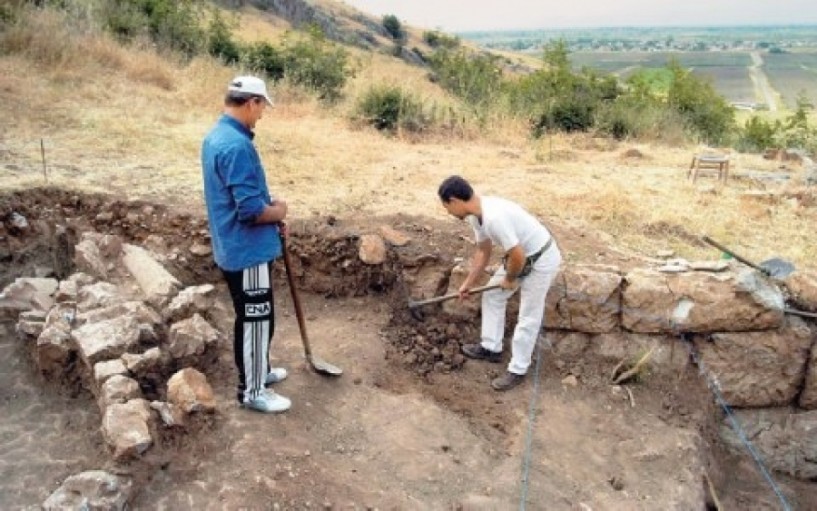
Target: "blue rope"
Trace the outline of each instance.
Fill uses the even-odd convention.
[[[537,349],[534,377],[534,384],[529,405],[528,422],[525,451],[523,459],[521,486],[520,511],[526,510],[526,504],[529,482],[530,463],[532,451],[532,440],[539,386],[539,377],[542,357],[541,354],[543,342],[549,342],[545,339],[541,339],[537,344]]]
[[[699,359],[697,351],[691,341],[687,338],[682,336],[682,339],[688,344],[690,352],[694,361],[698,367],[700,373],[706,380],[708,386],[715,396],[718,403],[724,410],[731,423],[734,430],[754,459],[762,474],[773,490],[781,502],[782,508],[786,511],[791,511],[791,508],[782,492],[767,469],[761,457],[749,440],[735,415],[730,407],[723,397],[718,382],[707,374],[703,362]]]

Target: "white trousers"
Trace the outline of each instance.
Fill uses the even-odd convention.
[[[562,258],[559,250],[555,243],[539,258],[528,275],[521,279],[519,288],[521,293],[518,320],[514,330],[512,342],[512,355],[508,368],[509,372],[522,375],[526,374],[531,362],[532,355],[543,320],[547,293],[554,278],[558,272]],[[482,310],[481,344],[485,349],[495,352],[502,352],[507,301],[517,290],[495,289],[482,294]],[[498,284],[503,280],[506,272],[503,266],[490,279],[489,284]]]

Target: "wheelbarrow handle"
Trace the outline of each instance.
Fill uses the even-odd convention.
[[[744,258],[705,235],[702,236],[702,240],[711,245],[717,248],[723,252],[731,256],[742,263],[759,271],[768,276],[770,276],[770,272],[766,269],[759,266]]]
[[[409,306],[411,308],[437,303],[444,302],[459,297],[459,293],[451,293],[446,295],[440,296],[418,301],[410,301]],[[493,284],[473,288],[468,291],[469,294],[478,294],[487,291],[497,289],[501,287],[499,284]]]

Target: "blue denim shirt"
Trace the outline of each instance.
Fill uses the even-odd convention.
[[[272,224],[254,224],[255,220],[272,201],[267,185],[264,170],[257,152],[252,142],[254,134],[237,120],[227,115],[223,115],[204,139],[201,154],[205,197],[215,262],[222,270],[237,271],[271,261],[281,255],[281,246],[277,226]]]

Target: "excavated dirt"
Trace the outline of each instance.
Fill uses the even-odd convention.
[[[318,376],[307,367],[281,267],[276,267],[276,332],[272,349],[273,362],[290,368],[290,378],[275,388],[295,403],[286,415],[266,416],[241,410],[233,403],[234,370],[230,345],[223,345],[205,372],[217,396],[217,414],[194,425],[186,434],[165,434],[141,465],[114,466],[99,435],[99,412],[88,393],[39,376],[8,323],[0,331],[0,504],[9,509],[39,506],[66,476],[97,467],[133,476],[140,487],[132,502],[132,509],[510,509],[525,503],[527,509],[715,509],[715,500],[694,467],[704,465],[723,509],[779,509],[781,505],[749,457],[729,454],[720,447],[716,431],[723,416],[693,366],[670,377],[648,377],[629,387],[632,399],[607,384],[613,366],[591,357],[575,360],[561,358],[543,341],[540,366],[519,389],[498,395],[487,385],[505,366],[464,360],[458,347],[477,338],[478,325],[451,317],[432,306],[423,321],[414,320],[406,306],[412,285],[468,256],[471,236],[464,225],[397,215],[372,219],[309,218],[292,222],[290,243],[314,352],[345,370],[339,380]],[[205,218],[159,205],[51,189],[0,195],[0,289],[19,276],[66,276],[72,272],[71,254],[79,235],[89,229],[117,235],[162,255],[163,265],[186,285],[214,283],[220,296],[210,319],[221,332],[231,332],[230,298],[210,255]],[[637,263],[584,234],[551,226],[571,260],[611,263],[625,269]],[[360,234],[376,232],[384,224],[410,235],[411,243],[390,249],[383,265],[366,265],[354,256]],[[794,509],[815,509],[816,487],[774,474]],[[698,488],[702,496],[694,506],[683,505],[683,488]],[[28,227],[15,223],[12,212],[27,218]],[[425,295],[444,292],[444,280]]]

